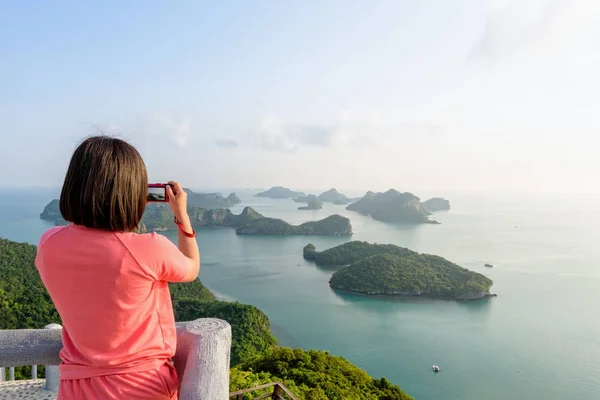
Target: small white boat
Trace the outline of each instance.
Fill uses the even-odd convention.
[[[437,373],[438,372],[440,372],[440,367],[436,365],[433,365],[432,367],[433,371]]]

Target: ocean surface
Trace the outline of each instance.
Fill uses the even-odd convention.
[[[331,237],[273,237],[237,236],[232,228],[200,230],[196,236],[202,253],[201,279],[217,296],[255,305],[266,313],[281,344],[296,347],[322,349],[347,358],[376,377],[385,376],[417,399],[507,400],[600,399],[600,219],[600,201],[587,198],[501,198],[481,195],[444,195],[451,200],[452,210],[433,216],[443,224],[411,226],[382,223],[346,210],[341,206],[327,205],[320,211],[300,211],[292,200],[273,200],[253,197],[251,192],[237,190],[243,203],[232,210],[238,212],[248,204],[266,216],[280,218],[292,223],[321,219],[335,212],[350,217],[355,234],[352,239],[395,244],[418,251],[442,256],[465,267],[485,274],[494,280],[493,292],[499,297],[470,302],[424,299],[385,300],[337,293],[327,286],[332,272],[302,259],[302,248],[311,241],[320,251],[351,239]],[[0,194],[0,237],[37,244],[40,234],[52,224],[39,220],[39,212],[59,191],[48,189],[1,189]],[[430,368],[435,363],[443,370],[435,375]],[[484,268],[485,263],[492,263],[494,268]],[[166,233],[174,241],[174,233]]]

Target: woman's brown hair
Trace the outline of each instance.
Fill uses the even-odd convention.
[[[84,227],[111,231],[133,231],[138,227],[146,206],[148,182],[146,168],[142,158],[135,148],[123,140],[104,136],[95,136],[87,139],[78,146],[71,159],[62,189],[59,202],[60,212],[65,220]]]

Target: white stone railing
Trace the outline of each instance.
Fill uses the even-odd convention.
[[[177,323],[177,352],[173,361],[179,375],[180,383],[179,400],[225,400],[229,398],[229,369],[231,338],[231,327],[227,322],[219,319],[206,318]],[[32,365],[32,379],[37,379],[37,365],[46,365],[46,379],[45,390],[54,391],[58,390],[59,374],[57,365],[60,363],[59,352],[62,348],[61,325],[51,324],[42,329],[0,330],[0,382],[5,379],[5,367],[9,367],[9,380],[14,379],[14,367]]]

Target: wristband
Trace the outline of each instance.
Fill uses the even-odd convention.
[[[186,232],[183,228],[182,224],[178,221],[176,217],[174,217],[174,222],[185,236],[192,238],[196,237],[195,236],[195,230],[192,229],[192,233]]]

